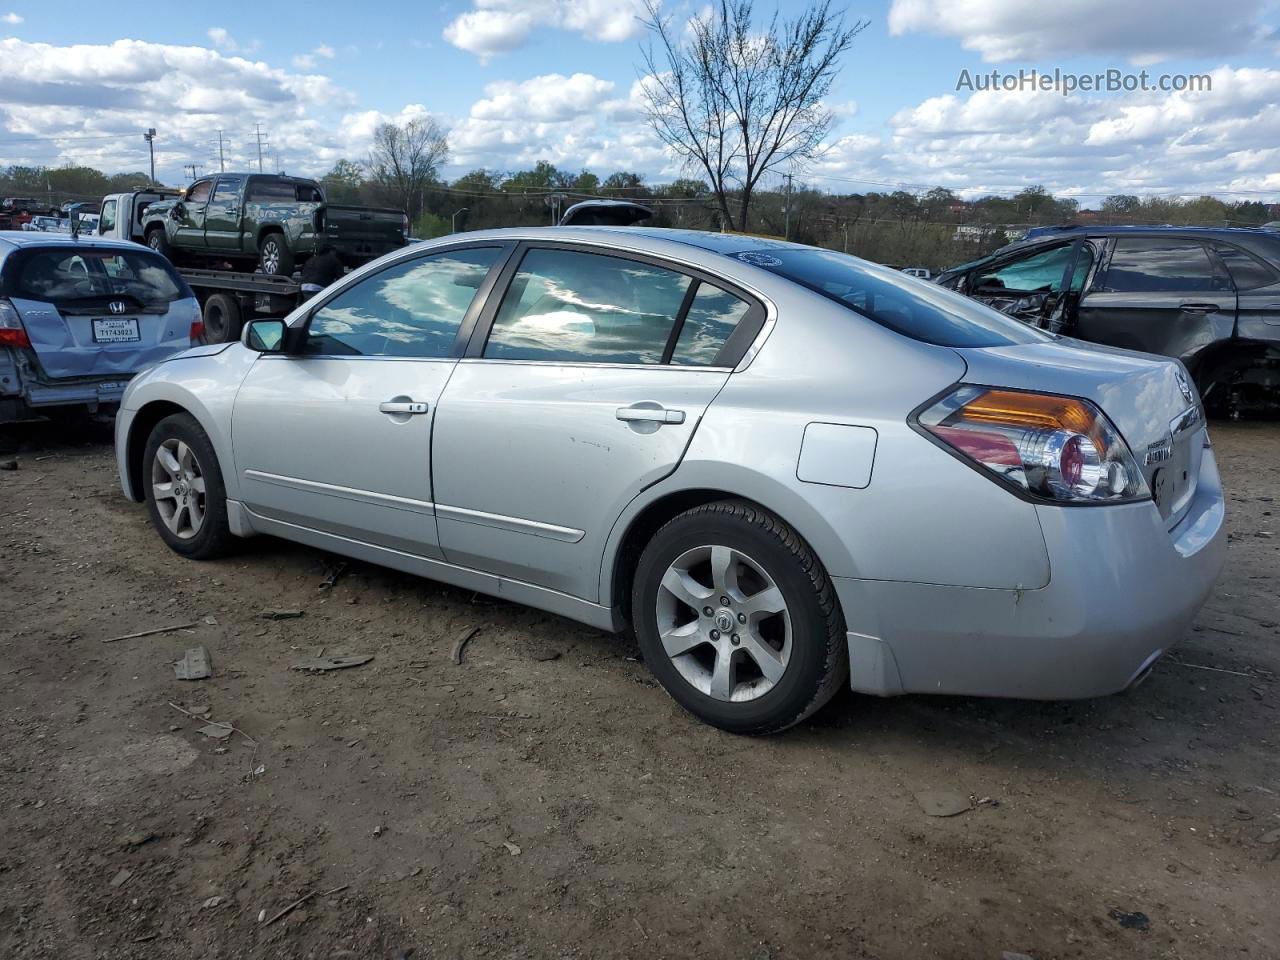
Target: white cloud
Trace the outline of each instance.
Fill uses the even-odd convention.
[[[1070,55],[1123,57],[1137,63],[1151,63],[1179,56],[1217,56],[1238,52],[1264,40],[1269,32],[1259,24],[1259,17],[1267,5],[1266,0],[1233,0],[1229,3],[1207,3],[1202,0],[1162,0],[1158,3],[1118,3],[1113,0],[1066,0],[1032,3],[1021,0],[893,0],[887,23],[893,36],[921,30],[958,38],[966,49],[980,53],[985,61],[993,62]]]
[[[525,43],[533,26],[533,18],[527,13],[486,10],[477,10],[463,14],[446,26],[443,32],[444,38],[453,45],[478,55],[482,60],[486,60],[493,55],[518,48]]]
[[[222,128],[229,141],[229,165],[243,166],[257,157],[252,125],[259,120],[285,167],[313,169],[348,152],[357,154],[368,148],[345,137],[331,111],[351,108],[353,97],[324,77],[298,74],[207,48],[121,40],[108,44],[51,45],[10,38],[0,40],[0,129],[6,139],[23,141],[6,145],[6,161],[18,164],[84,163],[108,171],[145,169],[147,153],[140,131],[154,126],[159,132],[156,142],[158,172],[172,182],[180,179],[182,165],[192,161],[217,162],[216,130]]]
[[[0,21],[10,25],[18,25],[24,22],[24,18],[20,15],[14,12],[9,12],[0,17]]]
[[[526,119],[540,121],[564,120],[597,111],[614,89],[615,83],[583,73],[577,73],[569,77],[558,74],[552,74],[534,77],[521,83],[501,82],[488,85],[485,89],[487,97],[476,102],[470,109],[470,117],[480,120]]]
[[[295,55],[292,59],[292,64],[299,69],[315,69],[320,58],[333,60],[337,54],[334,48],[325,44],[321,44],[306,54]]]
[[[948,95],[931,98],[892,116],[887,138],[856,135],[833,142],[825,158],[810,171],[828,178],[844,177],[921,187],[938,184],[969,194],[1006,193],[1040,182],[1055,190],[1078,193],[1086,205],[1097,202],[1103,194],[1131,192],[1215,193],[1273,201],[1266,191],[1280,191],[1280,123],[1280,70],[1224,67],[1211,72],[1212,92],[1158,94],[1137,93],[1116,97],[1064,96],[1051,92],[978,92],[966,97]],[[841,183],[815,177],[814,182],[836,189],[866,190],[887,189],[870,183]]]
[[[579,33],[588,39],[600,42],[621,42],[636,36],[641,30],[639,16],[643,10],[637,0],[544,0],[536,6],[521,0],[474,0],[476,9],[461,14],[445,27],[442,35],[451,44],[475,54],[483,61],[495,55],[524,46],[535,26],[547,26]]]

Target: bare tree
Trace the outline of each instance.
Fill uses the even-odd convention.
[[[776,12],[764,30],[753,26],[753,0],[719,0],[718,5],[689,21],[686,40],[682,28],[661,15],[659,0],[645,0],[650,43],[643,48],[642,86],[646,100],[647,119],[659,138],[691,167],[707,174],[723,220],[728,229],[745,229],[752,196],[762,175],[785,164],[813,159],[820,155],[834,117],[821,101],[829,90],[842,57],[869,21],[860,20],[850,25],[823,0],[792,21],[780,21]],[[739,192],[737,217],[730,210],[730,193]]]
[[[433,118],[419,118],[402,125],[382,123],[374,131],[373,144],[367,165],[370,179],[389,193],[414,221],[421,209],[423,188],[435,180],[440,167],[447,159],[449,150],[446,135]]]

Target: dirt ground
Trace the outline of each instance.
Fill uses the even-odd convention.
[[[1277,648],[1280,424],[1217,424],[1212,431],[1229,493],[1229,567],[1187,638],[1135,692],[1098,701],[1049,703],[913,697],[882,701],[844,693],[809,723],[772,739],[738,739],[694,722],[653,683],[630,642],[537,612],[354,562],[330,590],[319,589],[333,557],[262,538],[228,561],[200,565],[173,556],[118,489],[107,435],[76,435],[41,423],[0,429],[0,460],[16,454],[20,468],[0,478],[0,958],[599,958],[1000,958],[1003,950],[1048,959],[1280,957],[1280,652]],[[289,667],[318,653],[374,655],[367,665],[316,676]],[[180,682],[170,664],[197,643],[211,651],[213,678]],[[919,800],[932,790],[970,798],[970,809],[950,818],[926,816]],[[211,739],[179,708],[236,726],[229,739]],[[108,637],[182,623],[193,629],[104,643]],[[481,627],[455,666],[450,651],[469,626]],[[300,609],[296,619],[264,620],[264,609]]]

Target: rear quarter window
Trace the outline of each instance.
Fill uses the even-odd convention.
[[[937,285],[836,252],[814,248],[780,247],[762,251],[751,251],[733,255],[744,262],[760,267],[816,292],[901,335],[930,344],[958,348],[1003,346],[1052,340],[1050,336],[968,298]]]

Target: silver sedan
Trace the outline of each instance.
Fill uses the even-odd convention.
[[[659,229],[592,227],[466,233],[404,249],[354,272],[284,319],[249,323],[240,343],[194,348],[133,380],[117,421],[117,454],[125,495],[146,504],[158,534],[175,552],[197,560],[222,555],[238,537],[269,534],[541,608],[612,632],[633,628],[650,669],[678,703],[707,722],[742,734],[780,731],[818,710],[843,684],[879,696],[918,692],[1058,699],[1103,695],[1134,685],[1182,634],[1216,579],[1224,558],[1223,495],[1200,404],[1179,362],[1053,338],[950,291],[838,253],[751,237]]]

